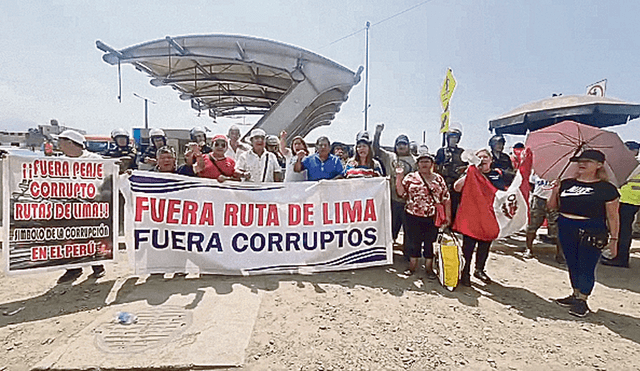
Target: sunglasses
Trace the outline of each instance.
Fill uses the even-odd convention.
[[[214,145],[214,147],[220,147],[225,148],[227,146],[226,143],[222,142],[215,142]]]

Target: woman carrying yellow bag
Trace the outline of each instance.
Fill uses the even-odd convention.
[[[451,204],[449,192],[443,177],[433,172],[434,160],[433,156],[428,153],[428,149],[425,145],[418,147],[417,164],[418,170],[410,173],[403,177],[403,171],[402,167],[397,167],[396,190],[399,196],[407,200],[405,205],[406,219],[405,235],[407,240],[405,244],[410,260],[409,268],[406,274],[414,274],[417,268],[419,259],[424,255],[426,272],[428,280],[438,278],[433,271],[433,244],[436,240],[438,235],[438,227],[436,223],[438,204],[444,205],[444,221],[441,214],[439,222],[443,228],[451,224]]]

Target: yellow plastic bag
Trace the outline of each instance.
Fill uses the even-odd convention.
[[[452,292],[457,286],[463,270],[464,264],[464,259],[461,246],[457,237],[451,232],[441,232],[436,243],[434,243],[434,248],[438,278],[442,286]]]

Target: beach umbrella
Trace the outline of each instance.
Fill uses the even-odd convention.
[[[587,95],[572,95],[570,96],[557,96],[523,105],[489,122],[489,128],[499,134],[508,134],[523,135],[530,131],[534,131],[566,120],[570,120],[596,127],[606,127],[624,124],[629,120],[640,117],[640,104],[627,102],[610,98]]]
[[[610,181],[617,186],[621,185],[638,164],[638,162],[631,151],[627,148],[616,133],[571,121],[563,121],[563,122],[529,133],[525,144],[533,153],[533,170],[540,177],[551,181],[558,178],[564,179],[573,176],[578,165],[569,162],[570,158],[579,154],[584,150],[591,149],[598,150],[604,153],[606,158],[605,168]]]

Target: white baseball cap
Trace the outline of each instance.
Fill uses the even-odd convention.
[[[67,139],[81,146],[84,146],[85,140],[85,136],[80,133],[76,131],[72,130],[65,130],[60,134],[58,135],[58,139],[63,138],[63,139]]]
[[[250,136],[250,140],[254,138],[259,136],[266,137],[266,132],[262,129],[257,128],[252,130]]]

